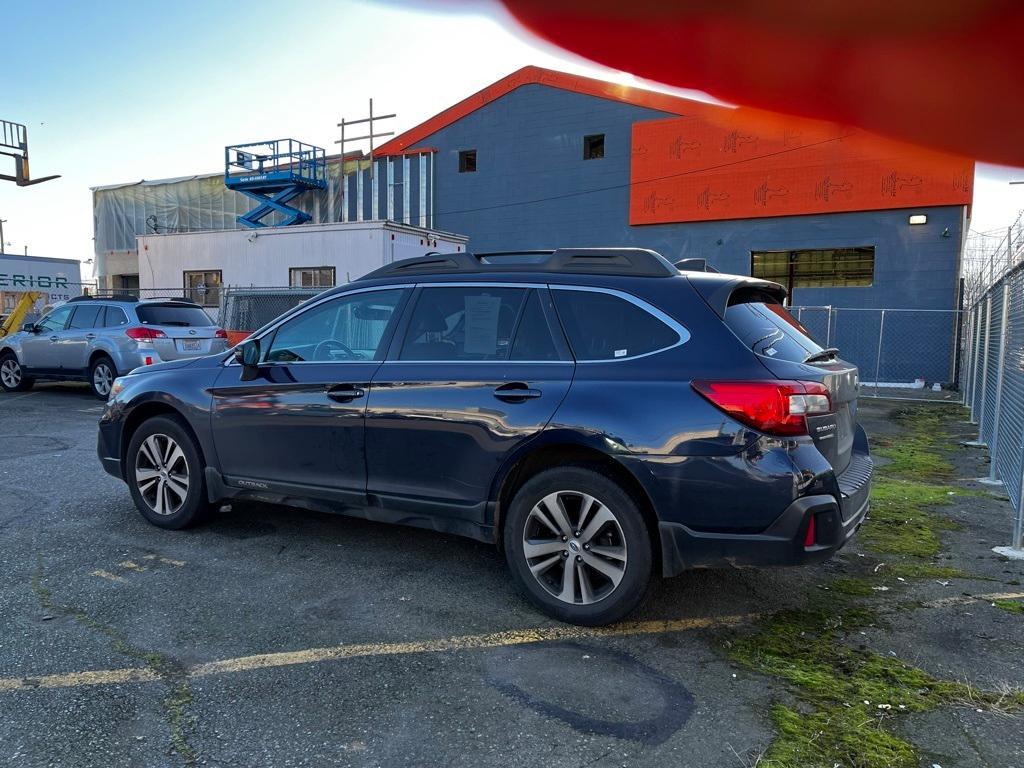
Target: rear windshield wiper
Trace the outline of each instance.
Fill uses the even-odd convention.
[[[802,361],[805,363],[820,362],[837,356],[839,349],[834,347],[828,347],[809,355]]]

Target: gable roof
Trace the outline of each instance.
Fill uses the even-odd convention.
[[[375,157],[403,154],[431,135],[518,88],[526,85],[537,84],[677,115],[691,114],[715,106],[664,93],[635,88],[610,82],[533,66],[526,66],[475,93],[411,129],[402,133],[374,150]]]

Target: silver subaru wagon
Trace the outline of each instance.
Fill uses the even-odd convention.
[[[124,297],[110,298],[81,296],[55,308],[35,323],[26,323],[20,332],[0,339],[0,385],[6,391],[21,391],[29,389],[36,379],[87,381],[97,397],[107,400],[114,379],[139,367],[180,359],[219,353],[228,348],[226,332],[215,325],[201,306],[183,299],[138,300]]]

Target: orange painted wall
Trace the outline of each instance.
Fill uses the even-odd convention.
[[[701,105],[699,112],[690,116],[638,123],[633,125],[630,200],[630,223],[634,225],[950,205],[969,205],[972,201],[974,161],[917,147],[830,123],[781,116],[750,109],[731,109]]]

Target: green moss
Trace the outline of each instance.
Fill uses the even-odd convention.
[[[894,657],[880,655],[862,647],[854,648],[843,642],[843,635],[877,622],[870,612],[846,605],[833,614],[825,610],[780,612],[762,623],[758,632],[740,637],[729,643],[728,654],[732,661],[749,669],[787,681],[810,714],[805,714],[777,705],[772,712],[779,732],[765,756],[767,765],[804,768],[837,764],[859,768],[888,768],[917,765],[914,747],[886,730],[885,725],[904,713],[929,711],[949,702],[964,701],[976,707],[1020,708],[1024,703],[1021,693],[1005,694],[981,692],[961,683],[941,680]]]
[[[968,495],[950,486],[936,486],[917,482],[891,479],[882,477],[873,485],[871,498],[872,504],[868,523],[861,529],[861,537],[867,548],[880,553],[903,555],[924,558],[932,558],[940,552],[941,546],[939,535],[941,531],[958,529],[957,523],[928,513],[925,508],[947,505],[958,495]]]
[[[938,449],[940,445],[949,441],[947,422],[957,415],[952,409],[920,406],[896,411],[890,417],[903,428],[899,435],[886,437],[875,441],[878,446],[876,454],[887,459],[891,462],[880,469],[884,474],[909,480],[926,481],[947,480],[953,476],[953,467]]]
[[[1013,600],[995,600],[994,605],[1000,609],[1012,613],[1024,615],[1024,604]]]
[[[770,768],[832,768],[837,765],[852,768],[910,768],[917,765],[917,756],[913,746],[880,727],[880,717],[867,715],[859,708],[831,707],[820,709],[805,715],[781,705],[775,705],[771,712],[779,735],[766,752],[760,765]]]
[[[906,562],[899,562],[886,567],[886,572],[891,575],[908,579],[961,579],[992,580],[985,577],[978,577],[954,567],[936,565],[928,563]]]
[[[828,585],[829,589],[846,595],[857,596],[871,596],[874,592],[872,582],[865,579],[855,578],[839,578]]]

